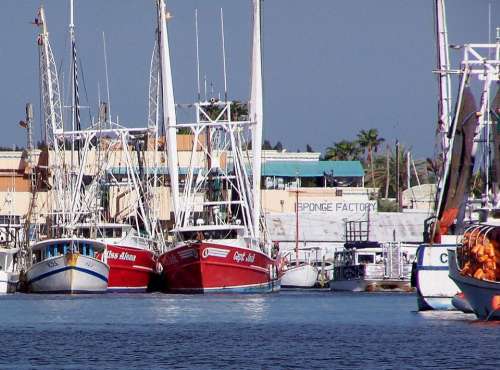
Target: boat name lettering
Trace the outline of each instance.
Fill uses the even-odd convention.
[[[116,259],[120,260],[124,260],[134,262],[136,259],[136,255],[130,254],[126,252],[116,253],[118,252],[113,252],[109,250],[107,250],[106,254],[108,259],[112,259],[116,260]]]
[[[448,262],[448,257],[447,253],[442,253],[440,256],[440,260],[443,264],[447,264]]]
[[[255,260],[255,253],[248,253],[248,254],[245,252],[237,252],[237,250],[234,254],[233,259],[234,261],[239,262],[237,263],[244,262],[253,263]]]
[[[177,257],[173,254],[168,254],[165,259],[164,265],[165,264],[167,266],[171,266],[177,264],[178,262],[178,261]]]
[[[51,268],[59,266],[60,265],[56,262],[58,261],[53,260],[52,261],[48,261],[47,264],[47,266]]]
[[[310,202],[298,202],[298,210],[301,212],[358,212],[377,211],[377,204],[375,201],[359,202],[341,202],[319,201],[314,201]]]

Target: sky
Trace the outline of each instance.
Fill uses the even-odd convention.
[[[289,151],[304,150],[307,143],[318,152],[343,139],[353,140],[361,129],[377,128],[387,143],[392,144],[397,139],[421,158],[434,155],[437,108],[437,83],[432,71],[436,67],[432,0],[264,0],[263,8],[264,134],[274,145],[279,139]],[[111,112],[125,126],[146,126],[149,71],[156,24],[154,0],[75,0],[75,18],[78,52],[82,64],[80,90],[82,104],[91,107],[81,113],[84,119],[96,114],[99,92],[104,97],[106,89],[102,32],[106,37]],[[169,0],[167,5],[174,18],[168,23],[176,103],[190,103],[196,100],[197,85],[196,78],[194,11],[198,8],[200,37],[200,71],[216,95],[223,92],[223,70],[220,35],[220,7],[224,13],[229,98],[248,100],[250,76],[251,0]],[[24,118],[25,102],[33,102],[35,109],[35,141],[40,138],[40,126],[37,30],[31,23],[36,15],[41,0],[0,0],[0,72],[1,146],[26,145],[26,133],[17,123]],[[488,11],[491,7],[492,27],[500,26],[500,0],[447,0],[449,41],[453,44],[488,41]],[[44,0],[52,48],[60,72],[60,84],[66,95],[69,90],[68,79],[62,76],[67,69],[70,53],[68,32],[69,0]],[[452,57],[456,67],[460,56],[453,51]]]

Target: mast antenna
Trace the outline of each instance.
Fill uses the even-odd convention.
[[[227,100],[227,81],[226,60],[225,44],[224,29],[224,21],[223,10],[224,9],[220,8],[221,32],[222,49],[223,59],[223,64],[224,84],[224,96],[226,102]]]
[[[199,47],[199,39],[198,18],[198,10],[196,7],[195,12],[195,23],[196,43],[196,51],[197,71],[197,93],[198,103],[201,99],[200,82],[200,68]]]
[[[107,97],[107,101],[108,119],[110,123],[111,121],[111,107],[110,98],[109,81],[108,68],[107,57],[106,42],[104,30],[102,33],[103,49],[105,67],[106,87]]]
[[[208,100],[207,95],[207,77],[205,73],[204,78],[204,89],[205,101],[207,101]]]

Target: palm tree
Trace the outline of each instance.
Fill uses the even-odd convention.
[[[365,152],[367,160],[370,164],[371,172],[372,187],[376,187],[375,180],[374,169],[373,152],[377,152],[379,147],[385,140],[384,138],[378,137],[378,129],[370,129],[368,130],[361,130],[358,134],[358,143],[361,149]]]
[[[359,156],[361,152],[358,146],[356,141],[351,141],[343,140],[334,144],[333,147],[329,147],[326,149],[325,158],[327,160],[355,160],[359,159]]]
[[[408,175],[407,170],[407,155],[409,150],[400,145],[399,154],[399,158],[396,157],[396,153],[393,149],[392,153],[389,147],[387,148],[388,152],[386,155],[373,155],[374,170],[373,171],[376,184],[386,184],[388,188],[388,196],[393,197],[397,195],[396,178],[396,169],[399,168],[400,185],[400,189],[407,189],[406,180]],[[412,185],[416,185],[415,171],[421,183],[428,183],[430,179],[429,179],[426,161],[416,159],[414,162],[415,167],[411,166],[410,173],[412,180]],[[389,172],[387,166],[387,156],[389,157]]]

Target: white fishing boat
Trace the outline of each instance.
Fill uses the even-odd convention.
[[[471,207],[468,203],[469,184],[472,174],[477,143],[484,140],[479,138],[481,130],[476,129],[478,117],[484,116],[484,107],[478,110],[469,82],[471,67],[480,64],[475,51],[462,62],[463,72],[461,76],[460,87],[455,112],[452,112],[451,95],[451,72],[444,0],[435,0],[436,39],[437,43],[437,68],[439,96],[438,113],[439,160],[443,162],[437,192],[435,216],[425,224],[424,243],[418,248],[417,258],[412,275],[412,285],[417,289],[417,303],[419,311],[430,310],[456,310],[451,301],[460,289],[449,277],[447,250],[456,246],[466,224],[472,222],[465,218],[465,209]]]
[[[455,307],[452,302],[453,297],[460,292],[459,287],[449,278],[448,257],[448,249],[452,248],[456,248],[456,243],[450,244],[423,244],[418,247],[412,273],[412,285],[416,288],[418,311],[435,310],[454,310]]]
[[[39,242],[32,246],[32,254],[33,264],[26,272],[28,291],[34,293],[103,293],[107,291],[108,283],[109,267],[106,263],[105,244],[90,239],[72,238],[59,238]]]
[[[53,197],[50,214],[46,215],[47,235],[37,234],[32,244],[25,243],[28,257],[23,263],[23,282],[28,292],[37,293],[105,293],[108,286],[109,267],[106,263],[105,244],[91,239],[77,237],[73,233],[75,224],[81,217],[83,187],[80,183],[83,173],[82,167],[76,164],[76,157],[83,158],[79,150],[81,142],[76,140],[74,132],[66,137],[62,117],[62,107],[57,72],[50,45],[44,10],[42,6],[34,23],[41,29],[38,36],[39,56],[39,67],[41,74],[41,91],[47,135],[49,139],[49,167],[52,172],[52,185]],[[73,127],[80,127],[79,118],[76,86],[77,82],[74,38],[72,38],[73,48],[72,120]],[[68,164],[65,153],[67,140],[71,143],[71,160]],[[73,1],[70,1],[71,16],[70,32],[73,28]],[[30,211],[26,223],[26,229],[30,228]],[[33,191],[33,202],[36,196],[36,186]]]

